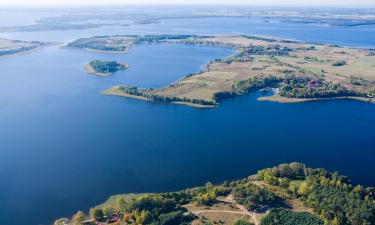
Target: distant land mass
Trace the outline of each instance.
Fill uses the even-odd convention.
[[[130,26],[144,24],[152,24],[159,23],[166,19],[188,19],[224,17],[243,18],[249,18],[255,20],[260,20],[287,23],[303,23],[322,24],[330,26],[358,26],[375,25],[375,20],[374,11],[371,9],[334,9],[294,8],[247,7],[229,6],[225,8],[220,7],[208,6],[199,8],[194,8],[194,13],[188,10],[182,8],[170,6],[169,8],[174,8],[173,13],[166,12],[162,15],[158,14],[148,14],[142,13],[143,8],[140,7],[141,12],[127,11],[125,7],[121,9],[125,12],[116,12],[108,13],[104,11],[69,14],[59,16],[42,18],[29,25],[3,26],[0,27],[0,32],[46,31],[57,30],[73,30],[92,29],[110,26]]]

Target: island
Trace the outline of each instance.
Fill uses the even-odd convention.
[[[310,43],[294,40],[271,37],[241,35],[237,36],[215,35],[206,36],[188,35],[154,35],[132,36],[104,36],[80,39],[68,44],[69,47],[82,48],[96,51],[125,52],[134,45],[145,43],[164,43],[222,47],[236,49],[236,53],[225,58],[212,60],[204,70],[186,76],[182,79],[163,88],[158,89],[134,87],[120,84],[102,92],[107,95],[114,95],[159,102],[165,102],[200,107],[217,107],[222,99],[240,95],[253,91],[270,89],[277,90],[274,95],[258,99],[266,101],[274,101],[286,103],[338,98],[349,98],[369,102],[374,102],[375,92],[375,50],[371,49],[350,48],[341,46],[316,43]]]
[[[85,66],[85,70],[87,73],[96,75],[101,76],[108,76],[119,70],[129,69],[129,65],[124,63],[120,63],[115,61],[109,61],[97,60],[93,60]]]
[[[44,43],[37,41],[28,42],[24,41],[16,40],[12,40],[8,39],[0,38],[0,56],[14,56],[35,50],[45,45]]]
[[[354,225],[375,224],[375,192],[373,187],[366,187],[350,182],[348,177],[319,168],[310,168],[301,163],[294,162],[260,170],[255,174],[240,180],[228,181],[218,184],[207,183],[202,187],[197,187],[175,192],[114,195],[105,202],[90,209],[87,214],[80,210],[70,218],[62,218],[55,221],[55,225],[107,224],[126,225],[130,224],[179,225],[191,224],[196,225],[218,224],[227,225],[321,225],[325,224],[336,225]]]

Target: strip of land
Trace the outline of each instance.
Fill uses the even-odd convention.
[[[44,43],[36,41],[30,42],[15,40],[6,39],[0,38],[0,56],[14,56],[35,50],[45,45]]]
[[[162,102],[182,104],[203,107],[215,107],[223,99],[270,87],[277,88],[279,90],[274,97],[260,99],[281,102],[301,102],[315,100],[341,98],[348,98],[370,102],[374,102],[375,92],[375,50],[369,49],[350,48],[316,43],[307,43],[293,40],[270,37],[248,36],[225,36],[217,35],[207,36],[185,35],[147,35],[145,36],[105,36],[79,39],[69,44],[68,47],[81,48],[93,50],[116,52],[125,52],[134,45],[145,43],[164,43],[209,46],[217,46],[235,49],[237,53],[222,59],[214,59],[207,65],[205,70],[187,76],[182,79],[163,88],[158,89],[133,87],[126,85],[118,85],[105,91],[105,94]]]

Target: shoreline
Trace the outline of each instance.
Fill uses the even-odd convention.
[[[342,97],[322,98],[291,98],[283,97],[277,94],[275,94],[271,96],[261,97],[257,98],[258,101],[264,101],[280,103],[285,104],[292,103],[296,103],[311,102],[316,101],[335,100],[341,100],[339,99],[348,100],[354,100],[369,103],[375,104],[375,103],[374,99],[361,97],[354,97],[348,96]]]
[[[9,54],[1,55],[0,58],[12,58],[28,54],[30,54],[37,51],[42,49],[43,48],[47,46],[45,45],[40,45],[42,46],[38,46],[31,49],[18,52]]]
[[[113,74],[111,73],[104,73],[96,72],[89,64],[85,64],[84,68],[85,72],[91,75],[99,76],[103,77],[107,77]]]
[[[128,54],[128,49],[127,49],[124,51],[114,51],[98,50],[89,48],[85,48],[85,50],[92,52],[103,54]]]
[[[115,86],[108,89],[101,91],[101,95],[102,94],[110,96],[115,96],[129,98],[133,99],[146,101],[155,103],[168,104],[183,105],[193,107],[195,108],[210,109],[218,107],[218,104],[214,105],[206,105],[198,104],[187,102],[181,102],[177,101],[169,102],[155,101],[142,96],[132,95],[127,94],[120,91],[118,89],[119,86]]]

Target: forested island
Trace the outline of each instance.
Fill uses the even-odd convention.
[[[192,188],[176,192],[170,192],[154,194],[128,194],[112,196],[104,203],[92,208],[87,212],[79,211],[70,218],[62,218],[55,221],[55,225],[107,224],[122,225],[133,224],[142,225],[146,224],[159,225],[199,224],[210,225],[216,224],[231,225],[351,225],[370,225],[375,224],[375,189],[371,187],[365,187],[351,182],[348,177],[319,168],[310,168],[300,163],[290,163],[260,170],[256,174],[240,180],[228,181],[216,185],[209,183],[202,187]]]
[[[102,76],[108,76],[117,71],[120,70],[128,69],[130,67],[126,64],[113,61],[94,60],[92,61],[86,65],[85,64],[85,69],[87,73]]]
[[[266,88],[275,88],[277,93],[272,96],[259,99],[282,102],[296,102],[337,98],[349,98],[364,101],[373,102],[375,94],[375,51],[371,49],[360,49],[315,43],[307,43],[294,40],[283,39],[272,37],[246,36],[221,36],[217,35],[207,36],[185,35],[156,35],[130,36],[104,36],[79,39],[67,45],[70,47],[81,48],[98,51],[104,51],[124,53],[133,45],[145,43],[162,43],[213,46],[217,46],[235,49],[236,53],[225,58],[212,60],[206,67],[206,69],[194,74],[190,74],[182,79],[163,88],[157,89],[132,87],[127,85],[119,85],[102,92],[108,95],[114,95],[154,101],[182,104],[200,107],[216,107],[222,99]]]

